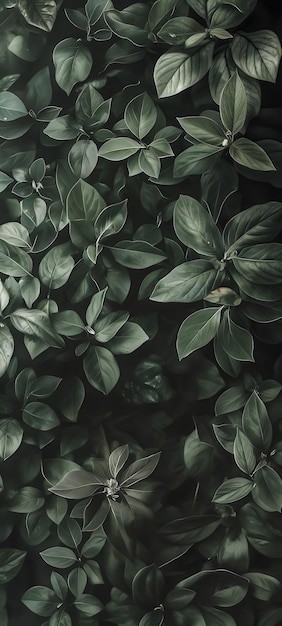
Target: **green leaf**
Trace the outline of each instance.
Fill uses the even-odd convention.
[[[106,204],[99,192],[90,184],[83,180],[78,180],[70,190],[67,196],[66,202],[67,216],[70,221],[79,221],[94,222],[97,217]],[[88,230],[89,228],[89,224],[87,224]]]
[[[118,161],[129,158],[130,156],[134,154],[142,148],[141,144],[137,141],[133,139],[126,137],[118,137],[105,142],[101,147],[99,151],[99,156],[103,157],[108,160],[113,161]]]
[[[38,72],[36,72],[28,82],[25,89],[25,101],[28,107],[29,107],[34,111],[42,113],[42,109],[50,109],[49,106],[52,99],[52,88],[50,75],[50,71],[48,66],[41,68]]]
[[[54,591],[46,587],[40,586],[35,586],[28,589],[22,597],[22,601],[32,612],[45,617],[50,617],[56,610],[58,602],[58,598]]]
[[[132,322],[125,322],[121,329],[117,332],[113,339],[111,339],[109,343],[109,347],[112,353],[116,355],[125,354],[130,354],[137,349],[147,341],[148,341],[149,337],[140,325],[136,323]]]
[[[94,234],[101,243],[105,238],[118,233],[123,227],[126,221],[127,217],[127,200],[126,200],[110,205],[106,207],[100,212],[95,221],[94,228]]]
[[[150,96],[146,93],[140,94],[131,100],[126,106],[124,116],[124,120],[129,130],[140,140],[148,134],[155,124],[157,117],[157,110]]]
[[[198,435],[197,430],[194,430],[186,439],[184,446],[184,462],[189,476],[197,477],[209,472],[210,465],[213,454],[213,448],[206,443],[201,441]]]
[[[227,504],[235,502],[245,497],[252,491],[254,487],[254,483],[250,480],[246,478],[232,478],[225,481],[219,486],[214,495],[212,501],[218,504]]]
[[[143,241],[133,240],[135,241],[127,240],[123,241],[119,241],[114,247],[107,246],[111,251],[116,261],[126,267],[133,269],[143,269],[157,264],[166,259],[165,253],[149,243]]]
[[[125,464],[128,458],[129,454],[129,449],[127,443],[126,445],[115,448],[111,453],[109,457],[109,469],[112,476],[116,479],[118,474],[121,470]]]
[[[58,536],[61,542],[65,545],[72,548],[77,548],[82,540],[82,532],[80,527],[78,523],[75,519],[71,518],[65,518],[58,527],[57,530]]]
[[[158,605],[163,600],[165,592],[165,581],[161,570],[154,564],[141,568],[134,577],[132,583],[132,596],[135,604],[140,607],[148,609],[154,604]]]
[[[279,285],[281,278],[282,244],[276,243],[271,243],[267,244],[259,244],[242,249],[237,256],[231,258],[236,269],[244,278],[246,280],[258,285]]]
[[[160,56],[154,68],[154,80],[159,98],[170,97],[185,90],[200,81],[208,71],[211,65],[213,56],[214,44],[215,43],[211,42],[199,49],[193,50],[188,54],[181,52],[168,52]]]
[[[14,340],[12,335],[8,327],[2,323],[0,325],[0,376],[2,376],[7,370],[14,352]]]
[[[4,461],[14,454],[21,444],[23,436],[23,429],[20,423],[15,419],[8,418],[10,419],[0,419],[0,460]]]
[[[220,322],[222,308],[211,307],[207,309],[199,310],[191,314],[181,325],[178,332],[176,346],[179,359],[180,361],[196,350],[208,344],[214,337],[218,329]]]
[[[205,260],[196,260],[181,264],[175,268],[168,274],[158,281],[149,299],[159,302],[192,302],[203,299],[215,283],[217,272],[209,262]]]
[[[7,91],[0,92],[0,122],[7,122],[17,120],[28,115],[28,112],[24,104],[20,99],[20,98],[11,92]]]
[[[267,452],[271,444],[272,438],[272,425],[267,412],[265,405],[258,395],[256,391],[253,391],[244,408],[242,419],[242,424],[244,432],[255,447],[260,451]]]
[[[87,583],[87,576],[84,570],[78,567],[77,567],[70,572],[68,576],[68,586],[71,592],[74,596],[76,599],[76,597],[81,595],[84,591]]]
[[[17,575],[23,564],[24,560],[26,556],[26,552],[21,550],[11,549],[3,548],[5,549],[0,549],[0,585],[4,584],[10,581]]]
[[[58,333],[64,336],[70,337],[74,336],[79,335],[85,330],[85,325],[79,315],[75,311],[71,310],[64,310],[64,311],[52,314],[52,322],[55,329]]]
[[[237,250],[245,246],[260,243],[266,242],[278,235],[281,229],[282,205],[280,202],[270,202],[253,206],[239,213],[229,220],[223,232],[223,238],[228,248],[227,252],[228,256],[232,251]]]
[[[86,498],[93,495],[98,488],[103,484],[104,478],[97,477],[93,474],[82,469],[72,469],[67,472],[63,478],[48,490],[59,496],[72,499],[79,499]]]
[[[69,95],[73,87],[77,82],[81,82],[87,79],[92,67],[92,55],[88,47],[87,47],[80,41],[72,38],[68,38],[59,42],[55,47],[53,53],[53,59],[55,67],[55,76],[57,84]]]
[[[229,200],[230,196],[236,192],[239,184],[238,180],[238,176],[233,166],[226,162],[222,161],[219,167],[215,166],[211,167],[208,171],[202,174],[201,181],[202,204],[204,201],[216,223],[225,204]]]
[[[21,488],[17,493],[11,500],[8,505],[8,510],[18,513],[28,513],[36,511],[39,509],[41,509],[44,504],[45,499],[41,491],[34,487],[27,486]]]
[[[235,140],[229,149],[230,156],[239,164],[252,170],[267,171],[275,171],[276,169],[273,163],[263,148],[256,143],[244,137]]]
[[[266,601],[270,600],[277,595],[281,588],[281,584],[278,579],[270,575],[265,573],[255,572],[248,572],[246,575],[250,583],[250,591],[254,597],[260,600]]]
[[[191,576],[181,581],[181,585],[196,591],[196,600],[201,604],[205,604],[209,606],[231,607],[242,602],[246,595],[248,590],[248,580],[245,578],[225,569],[217,569],[219,570],[202,571]]]
[[[50,249],[42,259],[39,266],[39,274],[41,282],[50,290],[60,288],[67,282],[74,267],[74,261],[69,252],[69,248],[68,244],[61,244]]]
[[[23,277],[30,274],[32,270],[33,266],[33,262],[31,257],[23,250],[12,245],[8,243],[0,242],[0,262],[1,272],[10,276],[19,277]]]
[[[231,388],[224,391],[218,398],[215,404],[215,415],[221,415],[233,412],[243,407],[245,403],[248,399],[249,395],[246,391],[243,386],[236,386]]]
[[[102,602],[94,596],[89,594],[83,594],[75,600],[74,604],[79,612],[86,616],[91,617],[101,612],[103,608]]]
[[[61,498],[51,495],[46,502],[46,513],[48,517],[54,524],[58,525],[66,515],[68,507],[67,502]]]
[[[270,512],[281,512],[282,506],[282,480],[278,473],[273,469],[267,465],[260,468],[255,472],[254,477],[255,485],[254,483],[253,498],[258,505],[264,510]]]
[[[174,207],[173,225],[177,236],[186,246],[191,248],[200,254],[220,258],[223,250],[221,236],[217,227],[210,215],[197,200],[189,196],[180,195]]]
[[[222,122],[226,129],[232,132],[233,135],[241,131],[245,124],[247,112],[247,97],[244,85],[237,71],[236,71],[227,82],[222,91],[219,104],[220,114]]]
[[[47,314],[37,308],[32,310],[21,308],[23,309],[18,309],[11,314],[11,321],[15,328],[26,335],[39,340],[49,346],[56,347],[56,348],[64,346],[64,343],[62,339],[53,328]]]
[[[164,41],[168,44],[175,46],[187,44],[187,40],[190,41],[191,37],[197,34],[204,34],[206,37],[206,34],[202,25],[192,18],[184,16],[180,17],[174,17],[166,22],[162,27],[157,34]]]
[[[246,535],[242,529],[238,529],[231,526],[231,528],[227,528],[219,549],[217,556],[219,565],[222,567],[238,572],[244,572],[248,569],[249,563],[249,554],[248,543]],[[222,626],[225,626],[225,621],[222,622]],[[220,626],[221,622],[218,622]]]
[[[225,134],[223,129],[218,123],[211,119],[207,117],[201,116],[190,116],[181,118],[177,118],[179,123],[182,127],[190,136],[199,141],[205,144],[210,144],[216,146],[221,146],[222,142],[225,138]]]
[[[114,33],[123,39],[127,39],[136,46],[145,46],[148,41],[148,33],[145,29],[148,15],[148,7],[142,3],[135,3],[134,6],[130,5],[121,11],[111,10],[106,12],[105,19],[107,24]]]
[[[112,339],[116,334],[123,326],[128,319],[129,313],[125,311],[116,312],[110,313],[100,317],[95,324],[95,340],[102,343],[106,343]]]
[[[94,25],[100,18],[103,14],[106,9],[107,9],[109,2],[109,0],[87,0],[86,4],[85,5],[85,13],[87,17],[88,21],[90,25]]]
[[[20,292],[25,303],[28,308],[31,308],[33,304],[38,298],[40,294],[40,283],[39,279],[33,276],[23,276],[19,281]]]
[[[156,467],[159,461],[161,453],[159,452],[137,460],[130,464],[127,468],[122,474],[120,478],[120,485],[123,489],[127,489],[139,482],[147,478],[152,474]]]
[[[45,562],[49,565],[53,567],[65,569],[70,567],[74,565],[77,561],[77,557],[75,553],[71,549],[63,547],[57,547],[52,547],[40,552],[40,555]]]
[[[17,0],[16,5],[19,10],[29,25],[37,27],[44,31],[50,32],[52,29],[56,18],[57,12],[57,5],[55,0]]]
[[[249,331],[237,325],[230,317],[229,311],[225,311],[218,332],[218,340],[228,355],[233,359],[241,361],[254,361],[253,353],[254,345],[253,337]]]
[[[101,291],[99,291],[95,294],[92,297],[86,311],[86,320],[88,325],[91,326],[97,319],[102,311],[107,292],[107,287]]]
[[[276,80],[281,54],[281,46],[277,35],[272,31],[264,29],[259,31],[251,32],[246,33],[242,32],[235,35],[231,45],[231,50],[234,61],[239,68],[249,76],[257,79],[274,83]]]
[[[69,165],[73,173],[79,178],[83,179],[88,178],[95,168],[98,161],[98,150],[96,145],[93,140],[85,139],[81,139],[74,144],[71,149],[68,155],[68,159]]]
[[[220,147],[202,143],[191,146],[178,155],[177,155],[174,161],[173,172],[173,176],[176,178],[187,178],[188,175],[198,175],[206,172],[213,167],[219,160],[224,147]]]
[[[213,424],[213,429],[216,437],[221,446],[229,453],[233,454],[234,448],[234,443],[237,431],[235,425],[231,424],[227,424],[217,425]]]
[[[85,390],[84,385],[80,379],[74,375],[69,377],[64,377],[63,381],[60,387],[60,392],[58,401],[58,405],[63,415],[69,420],[73,422],[77,421],[79,412],[84,401],[85,397]]]
[[[5,190],[8,186],[9,184],[13,182],[13,178],[12,178],[5,173],[4,172],[0,172],[0,193]]]
[[[112,353],[107,349],[103,347],[98,346],[89,348],[87,353],[83,360],[83,366],[86,377],[91,386],[106,395],[110,393],[117,383],[119,379],[120,373],[118,365],[116,360]]]
[[[138,157],[138,163],[140,167],[141,171],[142,171],[149,176],[155,179],[159,177],[161,166],[160,157],[156,154],[155,149],[149,146],[149,148],[145,148],[140,151]]]
[[[52,139],[60,141],[67,140],[75,139],[80,133],[79,127],[77,122],[68,114],[56,118],[51,120],[42,132]]]
[[[253,471],[256,464],[256,457],[255,452],[253,446],[246,435],[242,431],[238,429],[234,443],[234,459],[237,465],[241,471],[249,475],[251,475]]]
[[[26,424],[33,428],[37,429],[41,431],[47,431],[59,425],[59,421],[58,417],[52,408],[44,403],[34,401],[26,404],[23,410],[23,419]]]

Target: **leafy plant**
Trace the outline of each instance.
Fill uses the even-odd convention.
[[[281,431],[282,252],[280,73],[281,47],[280,8],[271,1],[250,0],[161,0],[127,3],[120,0],[3,0],[0,9],[0,194],[0,409],[0,621],[2,626],[110,626],[187,626],[279,626],[282,620],[281,583],[282,440]]]

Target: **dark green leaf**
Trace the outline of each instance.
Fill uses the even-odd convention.
[[[53,328],[47,314],[38,309],[28,310],[30,309],[18,309],[11,314],[11,321],[15,328],[20,332],[28,336],[39,340],[48,346],[56,347],[56,348],[64,346],[64,343],[62,339]]]
[[[244,137],[235,140],[229,149],[230,155],[238,164],[248,168],[252,170],[267,171],[275,171],[276,169],[273,163],[263,148],[256,143]]]
[[[273,32],[267,29],[253,32],[246,32],[237,33],[234,38],[231,45],[231,50],[234,61],[239,68],[249,76],[257,79],[271,82],[275,82],[281,56],[281,47],[277,35]]]
[[[205,297],[214,284],[216,278],[217,272],[209,262],[204,260],[196,260],[188,262],[182,264],[173,269],[170,273],[165,276],[158,281],[150,297],[151,300],[162,302],[191,302],[199,300]]]
[[[40,402],[31,402],[26,404],[23,410],[23,419],[25,423],[32,427],[41,431],[46,431],[50,430],[55,427],[60,423],[58,417],[52,408],[44,403]]]
[[[25,558],[27,552],[20,550],[4,548],[0,550],[0,585],[4,584],[12,580],[17,574],[21,568]]]
[[[0,419],[0,460],[4,461],[14,454],[21,444],[23,436],[23,429],[20,423],[15,419]]]
[[[234,135],[242,130],[246,121],[247,109],[247,101],[246,92],[242,81],[237,71],[235,72],[228,81],[222,91],[219,104],[220,114],[222,122],[226,129],[230,131]]]
[[[72,38],[68,38],[59,42],[55,47],[53,53],[53,59],[56,73],[55,74],[56,81],[61,88],[69,95],[74,85],[78,82],[84,81],[88,76],[92,67],[92,56],[90,50],[80,40],[76,40]]]
[[[198,175],[206,172],[213,167],[219,160],[224,147],[201,143],[192,146],[186,149],[175,158],[173,169],[173,174],[175,178],[185,178],[189,175]]]
[[[22,597],[22,601],[32,612],[45,617],[49,617],[56,611],[58,602],[58,598],[55,592],[47,587],[39,586],[29,588]]]
[[[264,510],[270,512],[281,512],[282,504],[282,480],[278,473],[273,469],[267,465],[258,469],[257,470],[254,475],[254,482],[253,498],[258,505]]]
[[[255,572],[248,572],[246,576],[250,583],[250,591],[254,597],[260,600],[267,601],[271,600],[280,591],[281,585],[278,579],[270,575],[265,573]]]
[[[57,6],[55,0],[17,0],[16,5],[28,24],[35,26],[45,31],[50,32],[52,29],[56,18],[57,10]]]
[[[111,161],[119,161],[127,158],[134,154],[142,148],[141,144],[137,141],[133,139],[126,137],[118,137],[105,142],[101,147],[99,151],[99,155]]]
[[[234,459],[237,465],[241,471],[250,475],[251,475],[253,471],[256,464],[256,457],[254,449],[251,443],[248,438],[242,431],[238,429],[234,443]]]
[[[231,358],[242,361],[254,361],[253,353],[254,345],[253,337],[249,331],[239,326],[231,319],[228,311],[225,311],[218,331],[218,339],[224,348],[224,349]]]
[[[136,269],[146,268],[159,263],[166,258],[165,253],[149,243],[137,240],[133,241],[127,240],[118,242],[114,247],[108,247],[111,251],[116,261],[127,268]]]
[[[9,365],[14,352],[14,340],[12,335],[10,331],[7,326],[2,323],[0,325],[0,377],[6,372]]]
[[[162,55],[158,60],[155,66],[154,72],[154,76],[157,92],[159,98],[169,97],[181,92],[191,86],[200,81],[210,68],[212,61],[214,47],[214,43],[210,42],[202,48],[194,50],[189,54],[181,52],[168,52]]]
[[[235,502],[245,497],[252,491],[254,487],[254,483],[250,480],[246,478],[232,478],[228,480],[225,480],[216,491],[213,497],[213,501],[217,504],[227,504]]]
[[[86,616],[91,617],[101,612],[103,608],[102,602],[94,596],[89,594],[83,594],[75,600],[74,604],[79,612]]]
[[[193,313],[187,318],[184,321],[181,325],[178,332],[176,345],[179,359],[180,361],[196,350],[208,344],[216,334],[220,323],[222,308],[211,307],[211,308],[200,310]]]
[[[123,489],[127,489],[133,485],[147,478],[152,474],[156,467],[159,461],[161,453],[159,452],[138,460],[132,463],[124,472],[120,478],[120,485]]]
[[[205,144],[210,144],[216,146],[222,146],[222,142],[225,138],[225,133],[222,127],[218,123],[211,119],[207,117],[201,116],[190,116],[181,118],[177,118],[179,123],[182,127],[190,136],[199,141]]]
[[[191,197],[181,195],[175,204],[174,211],[174,229],[179,239],[188,247],[190,247],[200,254],[211,256],[220,256],[222,252],[222,244],[220,232],[209,214],[198,201]]]
[[[270,243],[268,244],[260,244],[242,249],[236,258],[232,258],[235,268],[243,276],[245,280],[255,283],[265,285],[272,285],[279,284],[281,279],[282,245],[278,243]]]
[[[67,244],[63,244],[54,247],[48,251],[41,261],[39,267],[39,275],[42,282],[49,290],[61,288],[68,280],[74,266],[74,261],[69,252],[69,248]]]
[[[28,112],[24,104],[20,99],[20,98],[11,92],[7,91],[0,92],[0,122],[6,122],[13,121],[19,119],[28,115]]]
[[[138,95],[129,102],[125,109],[124,118],[126,124],[130,131],[140,140],[148,134],[155,124],[157,117],[157,110],[151,98],[146,92]]]
[[[158,605],[164,599],[165,589],[165,582],[161,571],[154,563],[139,570],[133,579],[132,586],[132,594],[134,602],[137,606],[148,609],[155,604]]]
[[[244,246],[259,243],[267,242],[274,237],[280,232],[281,228],[282,204],[277,202],[271,202],[259,205],[256,205],[237,214],[226,224],[223,234],[224,239],[228,248],[228,255],[232,251],[237,250]]]
[[[96,145],[93,140],[85,139],[81,139],[74,144],[71,149],[68,155],[68,161],[71,169],[76,176],[81,179],[88,178],[92,172],[95,168],[98,161],[98,150]]]
[[[74,596],[76,599],[76,597],[81,595],[84,591],[87,583],[87,576],[85,572],[82,568],[76,567],[78,568],[73,569],[68,576],[68,586],[71,592]]]
[[[114,388],[118,381],[120,374],[119,367],[115,358],[109,350],[103,347],[98,346],[96,347],[91,347],[84,358],[83,363],[84,371],[88,381],[95,389],[97,389],[106,395]]]
[[[86,498],[94,494],[94,493],[103,483],[100,478],[98,478],[93,474],[82,469],[73,469],[66,473],[64,477],[56,484],[48,490],[62,497],[73,499],[79,499]]]

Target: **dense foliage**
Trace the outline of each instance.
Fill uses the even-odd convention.
[[[0,626],[278,626],[282,623],[281,585],[282,581],[282,429],[281,414],[282,360],[278,350],[282,340],[282,201],[282,143],[280,74],[282,12],[275,2],[260,0],[150,0],[129,3],[123,0],[0,0],[0,190],[1,194],[0,233],[0,407],[1,504],[0,509]]]

